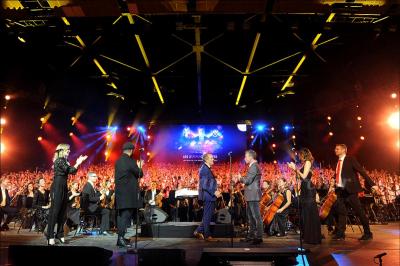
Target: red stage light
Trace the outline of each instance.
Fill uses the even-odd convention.
[[[5,148],[4,143],[1,142],[0,145],[0,153],[4,153],[5,152]]]
[[[6,123],[6,120],[3,118],[0,119],[0,124],[3,125],[7,124]]]
[[[107,140],[110,140],[111,139],[111,135],[109,134],[107,134],[106,137]]]
[[[149,139],[152,137],[149,135],[146,137]]]
[[[292,139],[296,139],[296,136],[294,135],[292,135]]]
[[[271,145],[273,146],[271,147],[276,148],[276,144],[275,143]]]
[[[73,132],[70,132],[69,135],[70,136],[72,137],[74,135]]]
[[[330,120],[332,119],[331,116],[327,116],[327,120],[331,121]]]
[[[359,121],[363,120],[362,119],[361,116],[358,116],[357,119]]]
[[[42,141],[44,139],[40,136],[36,139],[38,139],[38,141]]]
[[[399,129],[399,111],[392,113],[389,117],[387,121],[390,127],[394,129]]]
[[[362,140],[365,140],[365,137],[364,136],[360,136],[361,141]]]
[[[75,117],[71,117],[71,121],[74,121],[76,118]]]
[[[397,97],[397,93],[392,93],[391,96],[392,99],[396,99]]]
[[[9,95],[5,95],[5,100],[7,100],[7,101],[11,99],[11,96]]]
[[[105,152],[104,155],[107,156],[108,156],[108,152]]]
[[[275,164],[277,164],[277,161],[275,160],[272,162]]]
[[[42,116],[40,119],[41,122],[44,122],[45,120],[44,116],[43,118]]]
[[[131,127],[127,127],[127,131],[130,132],[131,131]]]
[[[152,154],[149,152],[147,152],[147,156],[150,156]]]
[[[332,136],[333,136],[333,132],[329,132],[329,135]]]

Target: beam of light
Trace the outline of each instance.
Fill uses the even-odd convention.
[[[266,128],[266,125],[264,124],[260,124],[256,125],[256,130],[259,132],[264,132]]]
[[[76,35],[75,37],[83,49],[84,47],[85,49],[86,45],[82,39],[79,35]]]
[[[107,125],[108,130],[111,126],[115,118],[117,112],[117,108],[113,106],[113,107],[110,108],[110,112],[108,116]]]
[[[93,61],[104,77],[105,76],[108,74],[106,72],[99,62],[95,57],[93,60]]]
[[[2,125],[2,126],[6,124],[6,119],[4,118],[0,118],[0,125]]]
[[[47,114],[43,117],[40,118],[41,124],[40,130],[41,129],[43,129],[44,125],[47,123],[50,118],[52,114],[50,113]]]
[[[160,100],[162,104],[164,104],[164,100],[160,89],[156,79],[155,76],[152,76],[152,80],[158,95]]]
[[[395,129],[399,129],[399,111],[392,113],[388,118],[387,122],[391,128]]]
[[[301,66],[304,62],[306,58],[306,55],[304,54],[296,66],[292,73],[288,78],[281,89],[281,91],[284,91],[290,83],[293,78]],[[311,46],[314,47],[316,46],[318,41],[322,35],[321,33],[318,33],[313,39]],[[331,13],[328,17],[326,21],[326,23],[328,23],[332,21],[335,15],[335,13]]]
[[[45,110],[47,107],[50,101],[50,96],[47,96],[44,103],[43,109]]]
[[[0,145],[0,153],[3,154],[6,150],[6,148],[3,142],[1,142]]]
[[[61,16],[62,20],[66,26],[70,26],[70,24],[67,18],[66,17],[62,17]]]
[[[78,110],[72,118],[71,116],[72,126],[74,126],[76,124],[83,113],[83,111],[82,110]]]
[[[79,150],[83,148],[85,145],[85,144],[79,137],[74,134],[73,134],[71,135],[70,135],[72,142],[75,148],[75,150]]]
[[[41,138],[40,142],[39,140],[40,145],[45,152],[47,160],[50,161],[52,160],[56,147],[56,144],[48,140],[41,137],[40,137],[37,139]]]
[[[19,36],[17,37],[20,42],[25,43],[26,43],[26,40],[22,37]]]
[[[250,72],[250,68],[252,64],[256,50],[258,46],[259,41],[261,34],[262,33],[257,33],[254,41],[253,45],[248,62],[246,67],[245,74],[243,77],[242,81],[238,94],[236,101],[236,105],[239,105],[240,97],[241,99],[242,94],[247,78],[247,76]]]
[[[392,93],[391,96],[392,99],[396,99],[397,97],[397,93]]]
[[[10,95],[5,95],[5,100],[8,101],[12,98],[11,97]]]

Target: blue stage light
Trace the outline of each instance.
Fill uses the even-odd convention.
[[[143,133],[145,132],[145,130],[143,126],[138,126],[137,130],[138,128],[138,132],[139,131]]]
[[[256,125],[256,127],[257,131],[262,132],[265,130],[266,126],[263,124],[260,124]]]

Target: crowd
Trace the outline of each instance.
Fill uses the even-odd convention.
[[[151,182],[154,181],[158,184],[158,189],[167,189],[174,190],[184,188],[197,189],[198,183],[198,169],[199,165],[195,163],[149,163],[144,165],[144,176],[140,181],[140,187],[144,190],[150,187]],[[26,191],[28,184],[35,183],[42,177],[46,181],[47,187],[51,184],[53,176],[52,169],[44,171],[23,171],[6,173],[2,174],[2,178],[7,178],[10,182],[9,193],[11,197],[21,192]],[[400,195],[400,176],[396,173],[392,173],[382,170],[372,170],[367,173],[379,187],[382,192],[386,192],[389,199]],[[77,173],[69,178],[69,183],[76,182],[79,184],[79,188],[83,187],[87,181],[87,173],[92,172],[96,173],[98,177],[98,184],[109,179],[113,184],[114,176],[114,166],[111,164],[99,164],[80,168]],[[262,179],[271,183],[281,177],[285,178],[290,186],[294,186],[295,182],[295,176],[286,163],[259,163],[262,170]],[[217,179],[220,192],[228,192],[230,181],[230,167],[229,163],[216,163],[212,170]],[[335,170],[331,168],[317,166],[313,168],[313,174],[312,178],[317,187],[327,186],[330,179],[334,176]],[[232,174],[236,175],[240,173],[244,174],[246,170],[244,163],[236,162],[232,164]]]

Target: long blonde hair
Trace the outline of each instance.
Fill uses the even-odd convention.
[[[70,146],[71,145],[62,143],[63,144],[59,144],[57,147],[53,157],[53,162],[54,162],[59,158],[66,158],[67,156],[66,151],[70,149]]]

